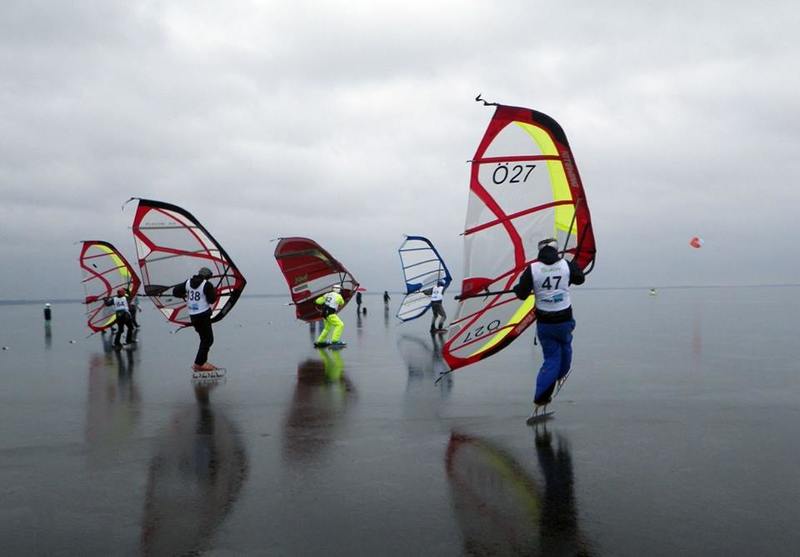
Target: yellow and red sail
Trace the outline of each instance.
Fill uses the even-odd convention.
[[[460,303],[443,351],[447,363],[453,370],[489,357],[511,343],[534,321],[534,297],[521,301],[510,290],[517,282],[522,272],[537,258],[537,243],[544,238],[556,238],[565,258],[574,260],[583,270],[591,270],[596,250],[590,215],[583,187],[564,131],[554,119],[536,110],[494,104],[496,109],[472,160],[469,197],[464,238],[464,270]]]
[[[83,241],[79,258],[79,262],[83,277],[82,281],[85,293],[84,302],[86,306],[87,324],[93,332],[99,332],[112,326],[116,319],[114,306],[105,305],[105,300],[115,296],[118,288],[124,288],[131,298],[137,294],[140,284],[140,280],[132,267],[121,253],[110,243],[99,240]]]

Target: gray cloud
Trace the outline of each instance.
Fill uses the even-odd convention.
[[[593,212],[600,255],[592,283],[597,286],[777,282],[796,281],[798,268],[790,256],[795,236],[798,124],[797,26],[800,12],[790,1],[763,6],[701,1],[687,9],[656,2],[533,4],[529,2],[273,3],[78,2],[66,5],[27,1],[0,4],[0,219],[0,257],[10,267],[36,270],[23,284],[0,281],[0,298],[80,296],[74,241],[91,237],[113,241],[133,258],[129,227],[134,211],[119,208],[129,196],[151,197],[183,205],[205,223],[246,272],[250,292],[284,292],[269,240],[282,235],[312,236],[341,258],[371,291],[401,287],[396,250],[404,233],[429,235],[446,255],[458,279],[470,159],[492,113],[471,100],[480,91],[490,100],[540,109],[559,120],[569,136]],[[741,260],[751,238],[767,238],[761,257],[774,267],[767,278]],[[699,254],[686,245],[694,233],[708,240]]]

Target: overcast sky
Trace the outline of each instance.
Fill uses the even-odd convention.
[[[132,195],[180,204],[195,215],[225,247],[249,281],[246,294],[286,292],[270,239],[294,235],[313,237],[340,259],[371,292],[402,288],[397,249],[404,233],[426,235],[442,250],[459,282],[470,160],[493,111],[472,101],[479,92],[492,101],[538,109],[557,119],[567,133],[582,176],[596,234],[599,259],[588,284],[598,287],[773,283],[799,282],[797,256],[800,105],[800,8],[793,2],[508,1],[284,1],[278,2],[2,0],[0,10],[0,299],[82,298],[77,240],[102,238],[115,244],[133,261],[135,254],[130,229],[134,206],[120,207]],[[700,251],[687,246],[693,234],[706,239]]]

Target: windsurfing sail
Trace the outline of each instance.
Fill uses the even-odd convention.
[[[218,322],[232,309],[246,285],[246,281],[227,253],[208,231],[189,212],[178,206],[154,200],[131,198],[139,201],[132,226],[145,293],[169,321],[184,326],[189,325],[190,321],[185,300],[172,295],[173,287],[184,283],[202,267],[208,267],[212,272],[211,282],[217,292],[217,299],[212,306],[211,322]]]
[[[556,237],[561,252],[565,258],[573,260],[587,273],[592,269],[596,251],[589,210],[584,191],[565,133],[557,122],[543,113],[529,109],[493,104],[497,107],[472,160],[469,197],[464,235],[464,270],[460,302],[444,348],[445,359],[453,370],[489,357],[506,347],[534,321],[534,296],[522,301],[510,290],[518,281],[520,275],[537,257],[539,240]]]
[[[341,293],[346,305],[360,285],[350,272],[337,260],[313,240],[301,237],[280,238],[273,253],[289,287],[297,318],[306,321],[315,321],[323,318],[314,302],[317,297],[330,291],[333,285],[341,285]]]
[[[130,296],[136,295],[140,285],[140,280],[132,267],[122,254],[110,243],[98,240],[83,241],[79,257],[79,263],[82,271],[85,296],[84,302],[86,306],[87,324],[93,332],[99,332],[113,325],[116,319],[114,306],[105,306],[104,300],[113,297],[119,288],[124,288],[128,291]]]
[[[438,281],[443,280],[445,291],[452,281],[452,277],[443,260],[434,246],[427,238],[420,236],[407,236],[398,251],[400,258],[406,286],[406,294],[395,316],[403,321],[410,321],[423,315],[431,306],[430,297],[423,292],[436,285]]]

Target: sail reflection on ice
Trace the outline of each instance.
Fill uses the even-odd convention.
[[[247,454],[236,426],[220,409],[214,408],[209,399],[209,393],[213,385],[195,387],[197,404],[175,413],[168,429],[161,437],[149,467],[141,539],[142,554],[151,555],[178,555],[199,554],[209,547],[215,531],[229,513],[240,493],[248,472]]]
[[[577,525],[577,513],[573,488],[574,482],[570,455],[566,442],[559,439],[558,447],[553,449],[551,435],[545,430],[536,430],[536,455],[543,481],[537,479],[508,452],[487,439],[452,431],[446,454],[446,468],[455,514],[463,535],[464,551],[470,555],[540,555],[544,556],[577,555],[591,555],[590,549],[583,539]]]
[[[357,398],[355,386],[345,375],[345,367],[340,350],[318,349],[319,359],[309,358],[299,363],[297,369],[297,382],[284,428],[284,441],[283,458],[289,463],[312,462],[319,460],[325,450],[332,442],[335,437],[335,432],[340,428],[349,409]]]

